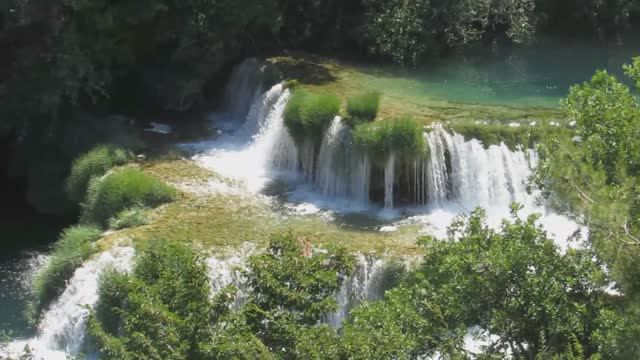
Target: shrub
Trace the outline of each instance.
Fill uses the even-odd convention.
[[[113,270],[107,270],[100,275],[98,287],[98,301],[95,307],[95,314],[96,318],[103,326],[105,331],[112,335],[116,335],[120,324],[120,316],[118,309],[123,308],[131,288],[130,276],[126,274]]]
[[[214,324],[216,315],[213,310],[207,267],[203,258],[187,244],[156,240],[148,242],[137,257],[132,275],[109,273],[102,277],[99,286],[100,299],[89,321],[89,332],[95,339],[104,359],[200,359],[211,358],[206,356],[204,346],[213,342],[211,329]],[[228,312],[230,302],[226,302],[224,307]]]
[[[93,246],[91,244],[102,237],[102,231],[96,227],[90,226],[77,225],[66,229],[62,233],[59,240],[55,245],[51,254],[51,258],[49,262],[43,269],[39,271],[34,280],[34,284],[36,299],[35,309],[37,314],[63,291],[66,281],[70,279],[75,271],[93,252]]]
[[[115,230],[119,230],[127,228],[132,228],[141,226],[149,224],[150,210],[143,207],[133,207],[121,211],[111,218],[109,222],[109,227]]]
[[[319,138],[329,124],[340,111],[340,100],[335,94],[327,93],[316,94],[298,88],[293,94],[286,107],[284,116],[285,124],[292,136],[297,141],[301,141],[306,138],[312,137]]]
[[[423,129],[415,120],[407,118],[388,121],[382,121],[357,125],[354,130],[354,143],[375,157],[385,157],[392,153],[402,156],[413,157],[423,155],[426,150],[426,146]]]
[[[83,222],[92,223],[105,227],[112,216],[125,209],[136,206],[154,207],[172,200],[175,196],[175,190],[155,178],[145,174],[138,169],[129,167],[121,169],[93,182],[90,187],[86,203],[84,205],[82,218]]]
[[[363,122],[372,122],[377,116],[380,103],[380,94],[377,92],[365,92],[367,93],[358,94],[347,99],[347,111],[351,118],[352,124],[357,124]]]
[[[66,188],[69,198],[78,203],[82,202],[85,199],[88,187],[92,178],[98,177],[104,175],[107,171],[116,166],[124,164],[130,160],[130,155],[124,149],[109,145],[100,145],[76,159],[73,164],[70,174],[66,181]]]

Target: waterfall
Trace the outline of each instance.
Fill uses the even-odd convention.
[[[394,206],[394,194],[395,166],[395,160],[396,158],[395,153],[392,152],[389,156],[385,165],[384,172],[384,182],[385,186],[384,201],[384,207],[387,209],[392,209]]]
[[[259,69],[259,64],[257,60],[253,58],[249,58],[234,68],[230,79],[224,93],[224,110],[237,118],[244,118],[247,114],[251,105],[260,94],[261,80],[261,75]]]
[[[468,141],[461,135],[447,132],[440,126],[436,126],[426,136],[429,147],[429,157],[427,167],[427,192],[426,196],[433,205],[440,204],[448,198],[459,203],[469,210],[478,206],[487,207],[499,205],[507,206],[514,201],[528,205],[533,200],[526,190],[526,181],[531,172],[530,153],[520,150],[512,151],[504,143],[485,148],[483,144],[477,140]]]
[[[325,135],[319,151],[315,175],[315,187],[324,197],[346,200],[360,206],[367,205],[369,197],[370,163],[367,155],[356,150],[353,143],[351,128],[343,123],[341,118],[337,115]]]
[[[129,247],[118,247],[102,253],[95,258],[88,261],[75,271],[62,294],[43,315],[38,327],[38,333],[35,338],[24,341],[16,341],[8,345],[6,349],[0,350],[0,357],[18,358],[25,352],[25,348],[29,348],[34,359],[61,360],[67,359],[69,355],[79,354],[83,349],[84,342],[86,335],[86,324],[89,308],[93,307],[98,299],[98,280],[103,270],[111,268],[118,271],[127,272],[131,271],[135,250]]]
[[[384,284],[382,283],[385,260],[368,257],[359,253],[357,256],[357,266],[353,274],[343,282],[342,286],[336,297],[338,305],[338,309],[335,313],[330,315],[327,321],[333,328],[340,328],[349,315],[350,311],[363,301],[372,301],[381,300],[384,296]]]
[[[205,147],[204,153],[194,157],[203,167],[209,168],[226,177],[240,180],[248,190],[253,192],[261,190],[267,182],[271,180],[275,172],[284,171],[293,172],[297,171],[298,155],[295,144],[284,124],[283,115],[290,93],[282,84],[277,84],[256,100],[243,126],[236,132],[212,143],[208,142],[195,147]],[[258,129],[251,133],[249,129]]]
[[[441,127],[438,127],[435,131],[430,133],[425,136],[429,151],[429,155],[426,166],[423,166],[423,171],[426,170],[426,186],[421,187],[421,198],[426,199],[437,205],[446,199],[449,181],[446,164],[445,146],[443,141]]]

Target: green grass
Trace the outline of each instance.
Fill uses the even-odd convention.
[[[320,141],[324,131],[339,112],[341,101],[334,93],[314,93],[301,89],[296,89],[292,95],[286,107],[284,116],[285,124],[293,138],[299,142],[310,138]]]
[[[151,212],[150,209],[138,206],[134,206],[134,207],[123,210],[119,212],[113,217],[109,220],[109,228],[115,230],[119,230],[147,225],[150,221]]]
[[[385,158],[392,153],[402,156],[410,158],[418,156],[423,156],[427,149],[423,134],[423,129],[420,123],[410,118],[374,122],[372,123],[364,123],[356,126],[354,130],[354,143],[362,149],[366,151],[375,158]]]
[[[65,229],[62,233],[51,254],[51,259],[43,269],[38,272],[34,280],[34,286],[36,297],[35,309],[37,314],[63,291],[65,284],[72,276],[74,272],[94,251],[93,243],[102,237],[102,231],[95,227],[89,226],[78,225]]]
[[[86,202],[83,207],[82,222],[91,223],[106,228],[110,219],[121,211],[135,206],[154,207],[173,200],[176,195],[175,189],[133,167],[127,167],[115,171],[100,179],[93,181],[90,187]]]
[[[66,181],[66,190],[70,199],[78,204],[84,201],[91,179],[101,176],[114,167],[120,165],[127,163],[131,158],[130,154],[124,149],[110,145],[99,145],[90,151],[77,158],[74,162],[70,173]]]
[[[347,99],[347,106],[346,110],[350,117],[350,121],[352,124],[356,124],[364,122],[370,122],[376,119],[380,105],[380,93],[372,91],[366,92],[352,96]]]

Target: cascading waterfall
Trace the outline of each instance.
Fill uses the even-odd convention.
[[[387,209],[392,209],[394,206],[394,192],[395,170],[396,155],[392,152],[389,156],[386,162],[384,170],[384,187],[385,191],[384,194],[384,207]]]
[[[371,166],[367,155],[355,149],[352,138],[351,130],[338,115],[333,121],[324,137],[318,156],[315,179],[315,186],[322,195],[329,198],[342,199],[349,199],[354,205],[367,205],[369,198],[369,186]]]
[[[84,265],[77,269],[61,296],[50,307],[43,316],[39,324],[36,338],[25,341],[17,341],[9,344],[6,349],[0,351],[0,357],[19,358],[25,352],[25,348],[29,349],[34,359],[63,360],[82,351],[86,334],[86,325],[89,308],[93,307],[98,299],[98,280],[101,273],[106,269],[112,269],[123,272],[130,272],[135,252],[133,248],[127,247],[118,247],[102,253],[94,259],[87,261]]]
[[[384,260],[365,256],[359,253],[357,256],[358,263],[354,272],[349,278],[345,280],[337,296],[338,310],[328,318],[328,323],[335,328],[340,328],[344,321],[348,316],[351,310],[364,301],[374,301],[382,299],[384,295],[383,273],[385,264]]]
[[[298,164],[298,154],[295,144],[283,122],[283,115],[290,93],[282,84],[277,84],[260,97],[250,112],[242,128],[236,132],[219,140],[213,144],[205,143],[206,151],[195,158],[202,166],[213,170],[226,177],[243,180],[248,190],[253,191],[259,191],[271,178],[275,172],[281,171],[296,172]],[[258,128],[257,133],[247,135],[243,130],[250,128]]]
[[[528,205],[532,203],[533,199],[526,191],[526,181],[531,172],[530,157],[533,153],[520,150],[512,151],[504,144],[490,146],[486,149],[482,143],[476,140],[466,141],[462,135],[448,132],[440,126],[436,126],[426,136],[430,151],[427,167],[427,186],[417,198],[427,198],[434,206],[448,199],[457,202],[470,209],[479,206],[487,207],[498,205],[508,206],[511,202],[518,202]],[[447,153],[450,158],[447,162]]]
[[[422,205],[429,201],[437,205],[446,200],[449,182],[449,178],[446,167],[445,146],[441,135],[441,127],[437,127],[434,133],[426,134],[425,136],[429,151],[429,156],[428,160],[422,162],[423,181],[419,197],[423,200],[427,200],[418,203]]]
[[[243,108],[234,98],[254,99],[247,116],[233,120],[240,124],[237,131],[215,143],[206,153],[197,157],[202,164],[227,177],[241,179],[250,191],[260,191],[269,181],[282,176],[304,182],[325,199],[329,200],[341,208],[346,204],[348,208],[357,209],[369,206],[370,190],[386,209],[403,206],[427,207],[431,209],[456,204],[461,212],[480,206],[507,206],[514,201],[529,205],[534,203],[533,197],[527,194],[525,184],[535,162],[533,151],[513,151],[503,144],[486,147],[478,140],[465,140],[463,136],[447,131],[440,125],[435,125],[424,134],[428,150],[427,155],[410,161],[399,154],[390,154],[383,164],[371,163],[369,155],[354,147],[351,128],[338,117],[334,119],[319,143],[311,140],[296,144],[285,126],[283,116],[290,93],[282,84],[276,85],[260,96],[250,95],[257,88],[258,66],[255,60],[248,60],[237,68],[227,89],[227,108]],[[318,199],[304,194],[304,198]]]
[[[247,115],[248,109],[260,94],[261,82],[261,75],[259,69],[259,62],[254,58],[249,58],[234,68],[229,82],[224,94],[224,110],[236,117],[242,118]]]

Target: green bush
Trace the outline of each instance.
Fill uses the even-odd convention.
[[[340,100],[335,94],[327,93],[316,94],[300,89],[294,91],[286,107],[284,116],[285,124],[293,138],[297,141],[301,141],[306,138],[312,138],[321,139],[321,135],[340,110]]]
[[[125,164],[130,160],[131,156],[127,151],[121,148],[110,145],[100,145],[76,159],[73,164],[70,174],[66,181],[66,188],[69,198],[77,203],[81,202],[85,199],[89,184],[92,178],[102,176],[109,170],[116,166]]]
[[[114,230],[118,230],[137,227],[149,224],[150,212],[149,208],[139,207],[133,207],[121,211],[111,218],[109,222],[109,227]]]
[[[377,116],[380,103],[380,94],[377,92],[368,92],[360,94],[347,98],[347,111],[351,118],[351,123],[356,124],[363,122],[372,122]]]
[[[110,218],[122,210],[136,206],[154,207],[173,200],[176,194],[175,190],[155,178],[150,176],[135,168],[130,167],[118,170],[102,178],[92,182],[83,210],[82,221],[88,223],[93,223],[105,228]]]
[[[95,339],[104,359],[203,359],[210,358],[206,353],[206,347],[214,341],[212,329],[218,316],[224,315],[214,311],[206,262],[194,249],[183,243],[154,240],[145,245],[138,255],[131,275],[108,272],[101,278],[99,286],[100,299],[89,321],[89,332]],[[223,306],[225,312],[229,310],[229,300]]]
[[[37,314],[63,291],[66,281],[70,279],[75,271],[93,252],[93,248],[92,243],[96,241],[102,237],[102,231],[96,227],[90,226],[77,225],[66,229],[62,232],[59,240],[55,245],[51,254],[51,258],[49,262],[43,269],[39,271],[34,280],[34,285],[36,297],[35,309]]]
[[[103,326],[105,331],[112,335],[116,335],[120,324],[120,316],[118,309],[123,308],[126,301],[127,297],[131,290],[131,285],[130,276],[126,274],[113,270],[107,270],[100,275],[98,287],[98,301],[95,307],[95,314],[96,318]]]
[[[408,118],[388,121],[382,121],[357,125],[354,130],[354,140],[355,144],[375,157],[385,157],[392,153],[402,156],[409,157],[422,156],[427,149],[423,130],[419,123],[412,119]]]

